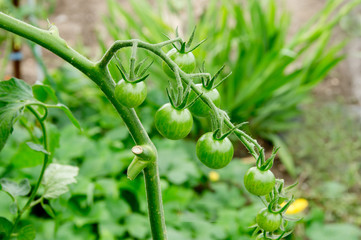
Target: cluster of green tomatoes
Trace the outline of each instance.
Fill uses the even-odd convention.
[[[199,117],[211,117],[211,112],[210,108],[200,97],[202,94],[213,102],[216,107],[220,107],[220,95],[216,88],[224,79],[220,81],[216,86],[214,83],[216,78],[223,69],[223,67],[212,77],[202,77],[202,83],[194,85],[202,93],[199,95],[192,91],[190,83],[183,92],[176,91],[170,86],[167,90],[169,101],[158,109],[155,115],[155,126],[159,133],[166,138],[176,140],[184,138],[190,133],[193,123],[193,115]],[[285,218],[283,214],[294,199],[292,198],[282,207],[279,205],[287,199],[285,195],[286,190],[283,187],[283,181],[276,179],[270,169],[272,166],[277,150],[276,148],[269,159],[264,160],[264,152],[261,152],[257,160],[257,166],[249,169],[244,177],[244,183],[247,190],[251,193],[264,199],[266,207],[257,214],[256,221],[257,223],[255,233],[261,232],[255,239],[280,239],[288,234],[285,228]],[[219,129],[206,133],[199,138],[196,145],[196,150],[197,156],[201,162],[209,168],[218,169],[225,167],[232,159],[234,151],[232,143],[227,136],[232,133],[238,126],[226,133],[222,134]],[[144,61],[140,62],[128,76],[124,68],[118,60],[118,68],[123,78],[117,84],[115,90],[115,95],[118,101],[123,105],[130,108],[134,108],[142,104],[147,95],[147,88],[144,82],[148,75],[144,75],[150,64],[141,71]],[[175,45],[166,55],[183,71],[189,74],[193,72],[196,66],[196,59],[191,51],[195,48],[189,49],[191,40],[187,43],[181,42],[179,47]],[[171,69],[167,64],[163,63],[163,69],[170,78],[175,78],[175,69]],[[204,65],[200,72],[204,72]]]
[[[173,87],[167,88],[169,103],[164,104],[155,114],[155,125],[160,134],[166,138],[173,140],[185,138],[191,131],[193,124],[193,115],[200,117],[210,117],[210,108],[200,99],[200,95],[192,92],[189,84],[186,89],[181,93],[175,91]],[[222,135],[217,131],[215,132],[209,132],[200,137],[196,145],[197,155],[201,162],[210,168],[217,169],[225,167],[232,159],[234,150],[231,142],[227,137],[231,132]],[[147,88],[144,81],[148,75],[143,76],[148,66],[140,73],[142,62],[135,68],[133,78],[126,74],[124,69],[118,60],[118,68],[122,75],[123,79],[118,82],[115,89],[115,95],[118,101],[123,105],[127,107],[132,108],[139,106],[145,99],[147,95]],[[196,61],[193,53],[186,48],[183,42],[180,48],[173,47],[166,55],[178,65],[180,69],[186,73],[192,73],[196,66]],[[195,85],[203,95],[208,97],[218,108],[220,105],[220,95],[216,88],[219,84],[215,86],[214,81],[222,69],[212,79],[202,78],[202,83]],[[174,78],[174,73],[167,64],[163,64],[163,68],[165,72],[169,77]]]

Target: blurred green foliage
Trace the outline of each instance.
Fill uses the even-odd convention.
[[[350,114],[351,110],[338,102],[326,104],[317,103],[315,100],[313,103],[305,106],[303,110],[305,113],[299,125],[287,135],[287,143],[291,146],[290,150],[295,157],[300,160],[298,167],[300,178],[307,180],[307,188],[303,193],[306,198],[314,199],[321,204],[326,212],[325,220],[332,222],[345,221],[361,226],[361,208],[360,204],[361,172],[361,167],[359,163],[359,158],[361,155],[361,129],[359,116]]]
[[[133,38],[138,38],[153,42],[164,40],[164,33],[168,34],[173,31],[175,23],[186,28],[181,32],[189,32],[197,25],[197,38],[208,40],[194,51],[197,60],[205,61],[208,72],[215,73],[220,67],[223,62],[227,65],[225,73],[232,71],[232,75],[219,88],[222,98],[222,108],[228,112],[232,120],[238,122],[249,121],[249,129],[253,135],[272,141],[274,145],[281,146],[279,153],[281,160],[291,175],[295,175],[294,163],[285,143],[277,134],[290,129],[294,126],[294,120],[299,114],[298,105],[308,97],[310,92],[343,58],[341,51],[347,41],[340,41],[330,44],[330,38],[334,28],[341,18],[359,3],[355,1],[351,1],[341,8],[342,0],[332,1],[327,1],[323,9],[307,22],[290,38],[290,13],[284,10],[280,4],[274,0],[254,1],[250,0],[244,1],[220,1],[214,0],[208,1],[198,8],[203,10],[200,14],[196,14],[191,1],[163,1],[159,0],[151,3],[147,0],[130,0],[131,10],[125,10],[121,4],[114,0],[107,0],[109,15],[104,17],[104,23],[111,37],[115,40]],[[153,68],[152,79],[163,87],[166,76],[159,66]]]

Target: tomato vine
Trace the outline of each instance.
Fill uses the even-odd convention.
[[[182,105],[181,109],[185,108],[188,94],[183,100],[182,95],[187,93],[187,89],[191,89],[193,95],[192,99],[208,108],[212,118],[215,133],[207,133],[205,137],[200,139],[199,148],[206,146],[207,150],[197,150],[200,160],[208,166],[215,168],[223,167],[228,164],[233,155],[233,147],[226,136],[233,132],[257,161],[257,171],[268,171],[272,166],[276,150],[269,159],[265,160],[264,149],[251,137],[232,123],[227,114],[219,108],[219,101],[211,96],[209,92],[214,90],[214,81],[219,72],[212,77],[209,73],[202,72],[198,73],[190,73],[193,66],[193,60],[191,51],[195,48],[190,46],[194,36],[194,31],[187,44],[179,37],[159,43],[153,44],[136,39],[115,41],[100,60],[95,62],[89,60],[70,47],[61,36],[54,25],[48,31],[35,27],[0,12],[0,27],[32,41],[46,48],[66,61],[85,74],[97,84],[118,112],[125,123],[136,145],[132,150],[135,156],[128,169],[128,177],[133,180],[142,170],[144,173],[150,222],[153,239],[167,239],[158,169],[157,150],[152,142],[133,108],[139,105],[145,98],[144,88],[140,89],[139,99],[136,95],[130,103],[119,99],[124,98],[125,94],[130,92],[129,87],[137,95],[139,91],[131,84],[143,83],[146,77],[142,74],[137,75],[139,69],[135,64],[138,49],[143,49],[152,53],[163,61],[166,67],[173,71],[168,74],[173,75],[176,80],[176,91],[178,98],[173,101],[179,103],[167,106],[163,108],[175,108],[166,111],[166,118],[173,110],[180,111],[177,106]],[[116,56],[117,52],[124,48],[131,48],[130,71],[127,75],[121,65],[118,67],[124,79],[117,84],[111,77],[107,67],[111,60]],[[272,183],[262,195],[270,194],[269,200],[265,199],[268,211],[280,217],[285,208],[278,210],[278,201],[284,185]],[[264,220],[260,221],[255,232],[263,231],[264,237],[285,236],[285,232],[280,235],[272,235],[275,228],[268,228],[263,225]],[[189,131],[190,120],[187,120],[187,130],[179,136],[174,136],[165,129],[159,130],[163,125],[158,126],[158,130],[167,137],[175,139],[184,137]],[[222,145],[219,151],[211,156],[203,153],[212,148],[211,144]],[[162,48],[171,44],[175,47],[172,54],[163,52]],[[203,87],[193,83],[193,78],[203,78]],[[215,164],[216,159],[220,157],[224,158],[220,164]],[[182,65],[182,57],[186,57],[186,66]],[[222,153],[223,144],[228,150]],[[45,167],[48,161],[44,160]],[[183,85],[187,86],[185,92]],[[21,218],[19,214],[17,221]],[[179,49],[175,46],[180,45]],[[39,121],[42,119],[38,116]],[[255,187],[259,186],[258,182]],[[227,131],[224,135],[223,131]]]

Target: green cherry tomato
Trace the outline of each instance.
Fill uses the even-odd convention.
[[[201,99],[198,99],[189,108],[193,115],[200,117],[206,117],[209,115],[210,109]],[[202,84],[196,84],[196,87],[202,91],[204,96],[206,96],[211,99],[216,106],[219,107],[220,105],[221,100],[220,99],[220,95],[217,89],[208,90],[204,88]],[[191,101],[196,98],[196,94],[192,91],[190,95],[190,101]]]
[[[192,128],[193,123],[193,119],[191,114],[188,109],[184,109],[180,110],[176,109],[169,103],[167,103],[158,110],[155,115],[155,125],[160,134],[166,138],[174,140],[181,139],[187,136],[190,132]]]
[[[282,218],[280,214],[278,213],[274,213],[270,212],[267,208],[263,208],[265,209],[260,210],[256,217],[256,221],[259,227],[265,231],[272,232],[276,231],[280,226],[281,224]]]
[[[196,63],[195,57],[194,56],[192,52],[186,53],[180,53],[176,48],[172,48],[167,54],[167,56],[171,58],[180,68],[182,70],[187,73],[191,73],[195,69]],[[175,77],[174,73],[165,62],[163,62],[163,69],[168,76],[172,78],[176,78]]]
[[[127,82],[122,79],[117,84],[115,88],[115,96],[119,102],[123,105],[127,107],[132,108],[136,107],[143,103],[147,95],[147,88],[145,83],[144,82],[132,83]]]
[[[271,171],[270,170],[264,171],[261,170],[256,167],[251,167],[246,173],[244,177],[244,183],[247,190],[251,193],[258,196],[262,196],[267,194],[270,193],[275,185],[275,177]]]
[[[196,145],[196,151],[198,159],[205,165],[210,168],[219,169],[224,167],[232,160],[234,151],[233,146],[231,142],[227,137],[223,139],[215,139],[212,132],[208,132],[201,136]]]

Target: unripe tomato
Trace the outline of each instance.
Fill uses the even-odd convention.
[[[204,117],[209,116],[210,109],[201,99],[197,99],[189,108],[193,115],[201,117]],[[202,84],[196,84],[196,87],[202,91],[204,96],[206,96],[211,99],[216,106],[219,107],[221,102],[220,95],[217,89],[213,89],[209,90],[205,88],[204,88]],[[192,101],[196,96],[196,94],[192,91],[190,95],[190,100],[188,101]]]
[[[234,151],[233,146],[231,142],[227,137],[223,139],[215,139],[212,132],[208,132],[201,136],[201,137],[197,142],[196,147],[196,151],[198,159],[205,165],[210,168],[219,169],[224,167],[232,160]]]
[[[118,102],[127,107],[132,108],[136,107],[143,103],[147,95],[147,88],[145,83],[144,82],[140,82],[136,83],[127,82],[122,79],[117,84],[115,88],[115,97],[117,98]]]
[[[263,208],[265,209],[260,210],[256,217],[256,221],[259,227],[265,231],[272,232],[276,231],[280,226],[281,224],[282,218],[280,214],[278,213],[274,213],[270,212],[267,208]]]
[[[275,185],[275,177],[271,171],[270,170],[264,171],[261,170],[256,167],[253,167],[248,170],[244,176],[244,183],[247,190],[251,193],[258,196],[262,196],[267,194],[270,193]]]
[[[172,48],[167,54],[167,56],[171,58],[180,68],[182,70],[187,73],[192,73],[196,66],[196,61],[194,56],[192,52],[184,53],[180,53],[176,48]],[[172,78],[176,78],[175,77],[174,73],[165,62],[163,62],[163,69],[168,76]]]
[[[193,119],[191,114],[188,109],[184,109],[180,110],[176,109],[169,103],[167,103],[158,110],[155,115],[155,125],[160,134],[166,138],[174,140],[181,139],[185,137],[190,133],[193,123]]]

